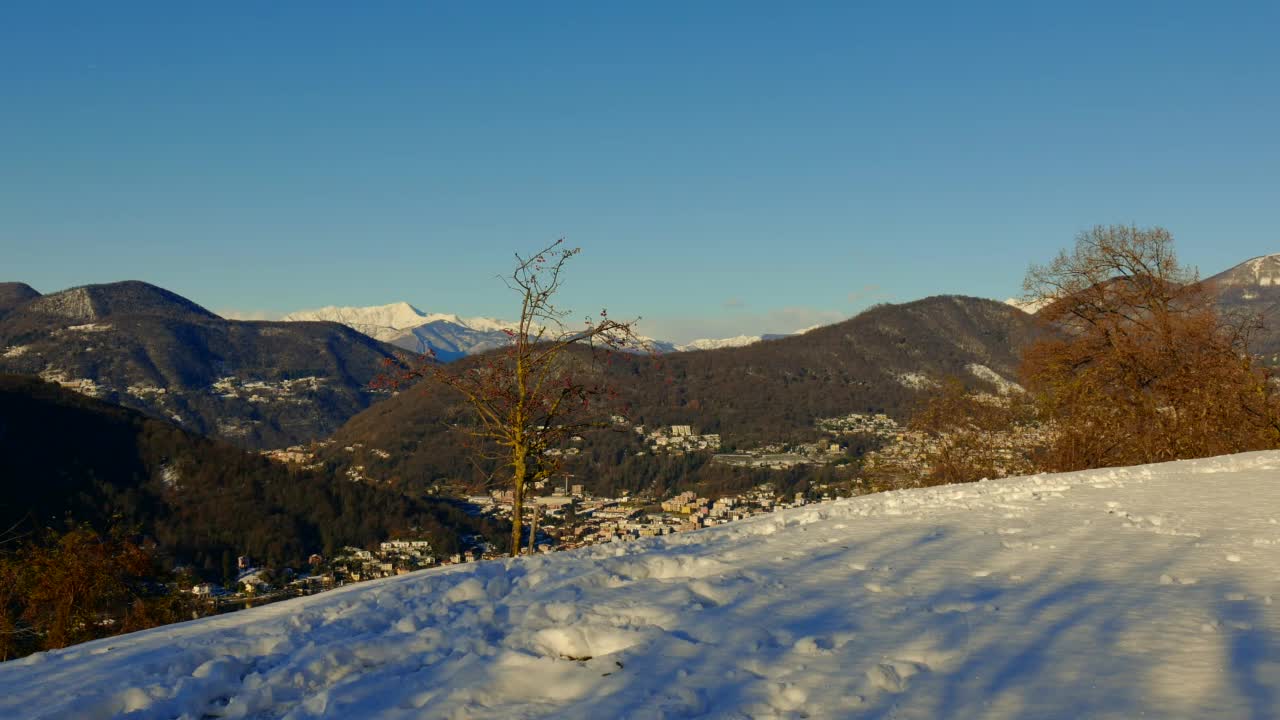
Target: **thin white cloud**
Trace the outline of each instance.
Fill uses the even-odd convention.
[[[697,339],[734,337],[742,335],[786,334],[838,322],[849,317],[849,313],[841,311],[808,307],[791,306],[760,313],[735,312],[730,314],[712,314],[647,317],[642,320],[639,329],[644,335],[679,344],[687,343]]]
[[[851,304],[863,304],[878,300],[886,300],[890,298],[890,294],[883,288],[876,284],[869,284],[851,292],[847,296],[847,301]]]

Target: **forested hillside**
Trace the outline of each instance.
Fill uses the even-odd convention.
[[[227,320],[174,293],[146,283],[131,281],[81,287],[41,296],[20,282],[0,286],[0,372],[37,375],[88,395],[137,409],[200,433],[219,437],[249,448],[281,447],[326,436],[377,398],[367,387],[387,358],[407,355],[406,351],[384,344],[338,323],[304,322],[247,322]]]
[[[177,562],[193,563],[199,572],[219,578],[227,558],[245,554],[272,565],[301,567],[311,552],[329,553],[344,545],[366,546],[398,533],[431,539],[441,551],[457,549],[459,534],[482,533],[500,542],[503,533],[444,501],[413,499],[392,490],[355,483],[315,471],[293,470],[219,440],[206,438],[131,410],[91,399],[33,378],[0,375],[0,525],[23,532],[45,526],[62,527],[69,521],[86,522],[101,530],[113,525],[134,528],[151,537]]]

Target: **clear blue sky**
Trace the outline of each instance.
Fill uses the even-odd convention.
[[[1045,261],[1089,225],[1118,222],[1165,225],[1177,236],[1182,258],[1209,274],[1280,245],[1280,3],[765,3],[731,2],[447,3],[14,3],[0,11],[0,279],[23,280],[46,292],[84,283],[136,278],[165,286],[215,310],[279,312],[328,304],[365,305],[407,300],[426,310],[509,316],[512,302],[494,278],[515,252],[561,236],[582,247],[563,297],[569,305],[649,318],[646,332],[672,339],[782,330],[849,315],[873,302],[907,300],[943,292],[1003,298],[1016,293],[1028,263]]]

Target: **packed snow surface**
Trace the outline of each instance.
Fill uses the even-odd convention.
[[[1280,557],[1280,453],[1270,452],[1152,466],[1030,477],[876,495],[804,507],[702,531],[519,560],[460,565],[362,584],[257,609],[114,638],[0,664],[0,716],[7,718],[676,718],[1271,718],[1280,713]]]

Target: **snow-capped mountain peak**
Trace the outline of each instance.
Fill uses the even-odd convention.
[[[716,339],[708,338],[700,338],[676,347],[682,351],[716,349],[734,347],[740,347],[760,342],[763,338],[757,335],[741,335],[732,337]]]
[[[380,336],[420,325],[428,321],[428,315],[405,301],[385,305],[366,307],[350,307],[328,306],[311,310],[305,310],[287,314],[283,319],[287,321],[330,321],[344,324],[379,339],[388,339]]]
[[[456,313],[424,312],[410,303],[401,301],[384,305],[365,307],[349,307],[331,306],[289,313],[282,318],[287,321],[328,321],[341,323],[372,337],[417,352],[432,352],[443,361],[503,346],[510,341],[509,331],[518,327],[517,322],[482,316],[464,317]],[[820,326],[816,325],[786,334],[744,335],[722,338],[700,338],[684,344],[677,344],[651,338],[640,339],[655,352],[690,351],[740,347],[767,340],[802,334]]]
[[[1007,298],[1004,302],[1009,305],[1029,314],[1035,314],[1049,304],[1049,300],[1026,300],[1019,298]]]
[[[401,301],[384,305],[365,307],[345,307],[331,306],[287,314],[283,319],[287,321],[328,321],[341,323],[376,339],[417,352],[432,352],[438,359],[449,360],[501,346],[510,340],[505,330],[515,327],[514,323],[498,319],[483,317],[464,318],[454,313],[426,313],[409,303]]]
[[[1225,287],[1260,286],[1280,286],[1280,254],[1271,254],[1250,259],[1224,272],[1209,278],[1209,282]]]

